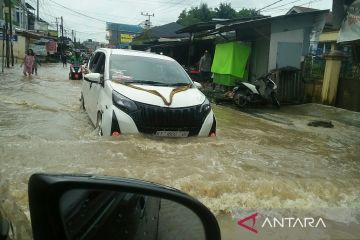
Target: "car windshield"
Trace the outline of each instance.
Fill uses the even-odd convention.
[[[115,80],[120,80],[125,81],[131,83],[148,84],[153,85],[153,84],[164,85],[184,85],[191,84],[190,80],[186,73],[180,65],[173,61],[147,57],[133,56],[115,55],[111,55],[110,74],[110,79]]]

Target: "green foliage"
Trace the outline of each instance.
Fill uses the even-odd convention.
[[[250,9],[244,8],[238,11],[237,11],[231,7],[231,3],[220,3],[219,6],[214,9],[208,7],[208,4],[203,3],[198,7],[193,7],[188,10],[184,9],[180,14],[178,18],[177,23],[178,23],[184,26],[187,26],[201,22],[205,22],[209,21],[213,18],[228,19],[232,19],[244,17],[260,16],[256,9]]]

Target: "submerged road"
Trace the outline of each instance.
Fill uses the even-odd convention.
[[[40,76],[24,77],[18,65],[0,76],[0,213],[12,219],[14,226],[23,226],[16,229],[17,239],[27,239],[30,233],[29,216],[27,198],[27,184],[29,176],[35,172],[58,173],[76,173],[117,176],[143,179],[175,187],[199,199],[217,215],[226,240],[226,231],[237,221],[223,220],[223,216],[229,216],[234,209],[249,208],[289,208],[293,207],[318,208],[339,207],[360,208],[360,113],[353,112],[315,104],[283,107],[279,111],[259,108],[245,112],[223,106],[213,106],[218,122],[218,138],[161,139],[138,135],[115,138],[98,136],[86,113],[80,109],[79,99],[81,88],[81,81],[69,81],[67,76],[68,70],[57,64],[43,64],[38,70]],[[333,129],[311,127],[306,124],[313,120],[330,120],[334,125]]]

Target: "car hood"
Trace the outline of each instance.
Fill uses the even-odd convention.
[[[135,89],[131,87],[121,84],[114,82],[110,82],[112,89],[126,97],[134,101],[157,106],[163,107],[167,107],[176,108],[193,106],[202,104],[206,98],[204,94],[199,90],[195,87],[176,93],[173,97],[171,105],[167,106],[162,99],[162,98],[154,94],[141,90]],[[148,90],[154,90],[161,94],[169,103],[170,100],[171,91],[179,87],[169,87],[159,86],[143,85],[133,84],[133,86]]]

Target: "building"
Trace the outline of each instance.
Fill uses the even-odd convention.
[[[42,19],[36,20],[35,9],[31,5],[25,2],[25,0],[19,0],[17,1],[12,1],[11,18],[12,16],[12,40],[9,44],[9,50],[11,45],[13,46],[13,55],[16,63],[19,59],[23,59],[25,55],[26,49],[32,48],[36,54],[40,56],[44,59],[50,54],[54,54],[55,50],[54,49],[56,37],[49,36],[48,31],[48,23]],[[5,0],[0,0],[0,40],[1,40],[7,37],[2,36],[2,30],[5,25],[5,17],[9,14],[6,14],[7,10],[5,6]],[[0,54],[2,57],[2,47],[0,50]],[[8,24],[8,29],[10,26]]]
[[[109,42],[110,47],[117,48],[128,48],[134,37],[142,33],[144,29],[141,27],[137,25],[132,25],[108,22],[107,24],[106,22],[106,30],[108,31],[107,38]]]
[[[100,43],[96,41],[91,40],[93,39],[89,39],[85,41],[82,44],[84,47],[92,51],[94,51],[98,48],[100,47]]]
[[[12,11],[12,20],[13,26],[19,28],[24,29],[28,29],[28,21],[27,17],[28,17],[27,13],[28,11],[26,5],[25,0],[20,0],[15,2],[13,0]],[[2,27],[5,23],[5,17],[6,13],[5,0],[0,0],[0,27]]]
[[[241,42],[250,46],[250,54],[246,64],[244,66],[246,74],[242,81],[252,81],[272,71],[277,73],[273,76],[279,87],[278,92],[279,97],[282,102],[293,103],[303,102],[304,89],[300,73],[305,57],[309,54],[311,41],[319,36],[323,29],[328,10],[316,10],[290,14],[273,17],[264,16],[251,19],[236,19],[217,23],[215,27],[212,25],[207,26],[203,24],[195,26],[190,26],[177,32],[190,32],[194,39],[214,36],[216,37],[215,44],[219,44],[227,42]]]

